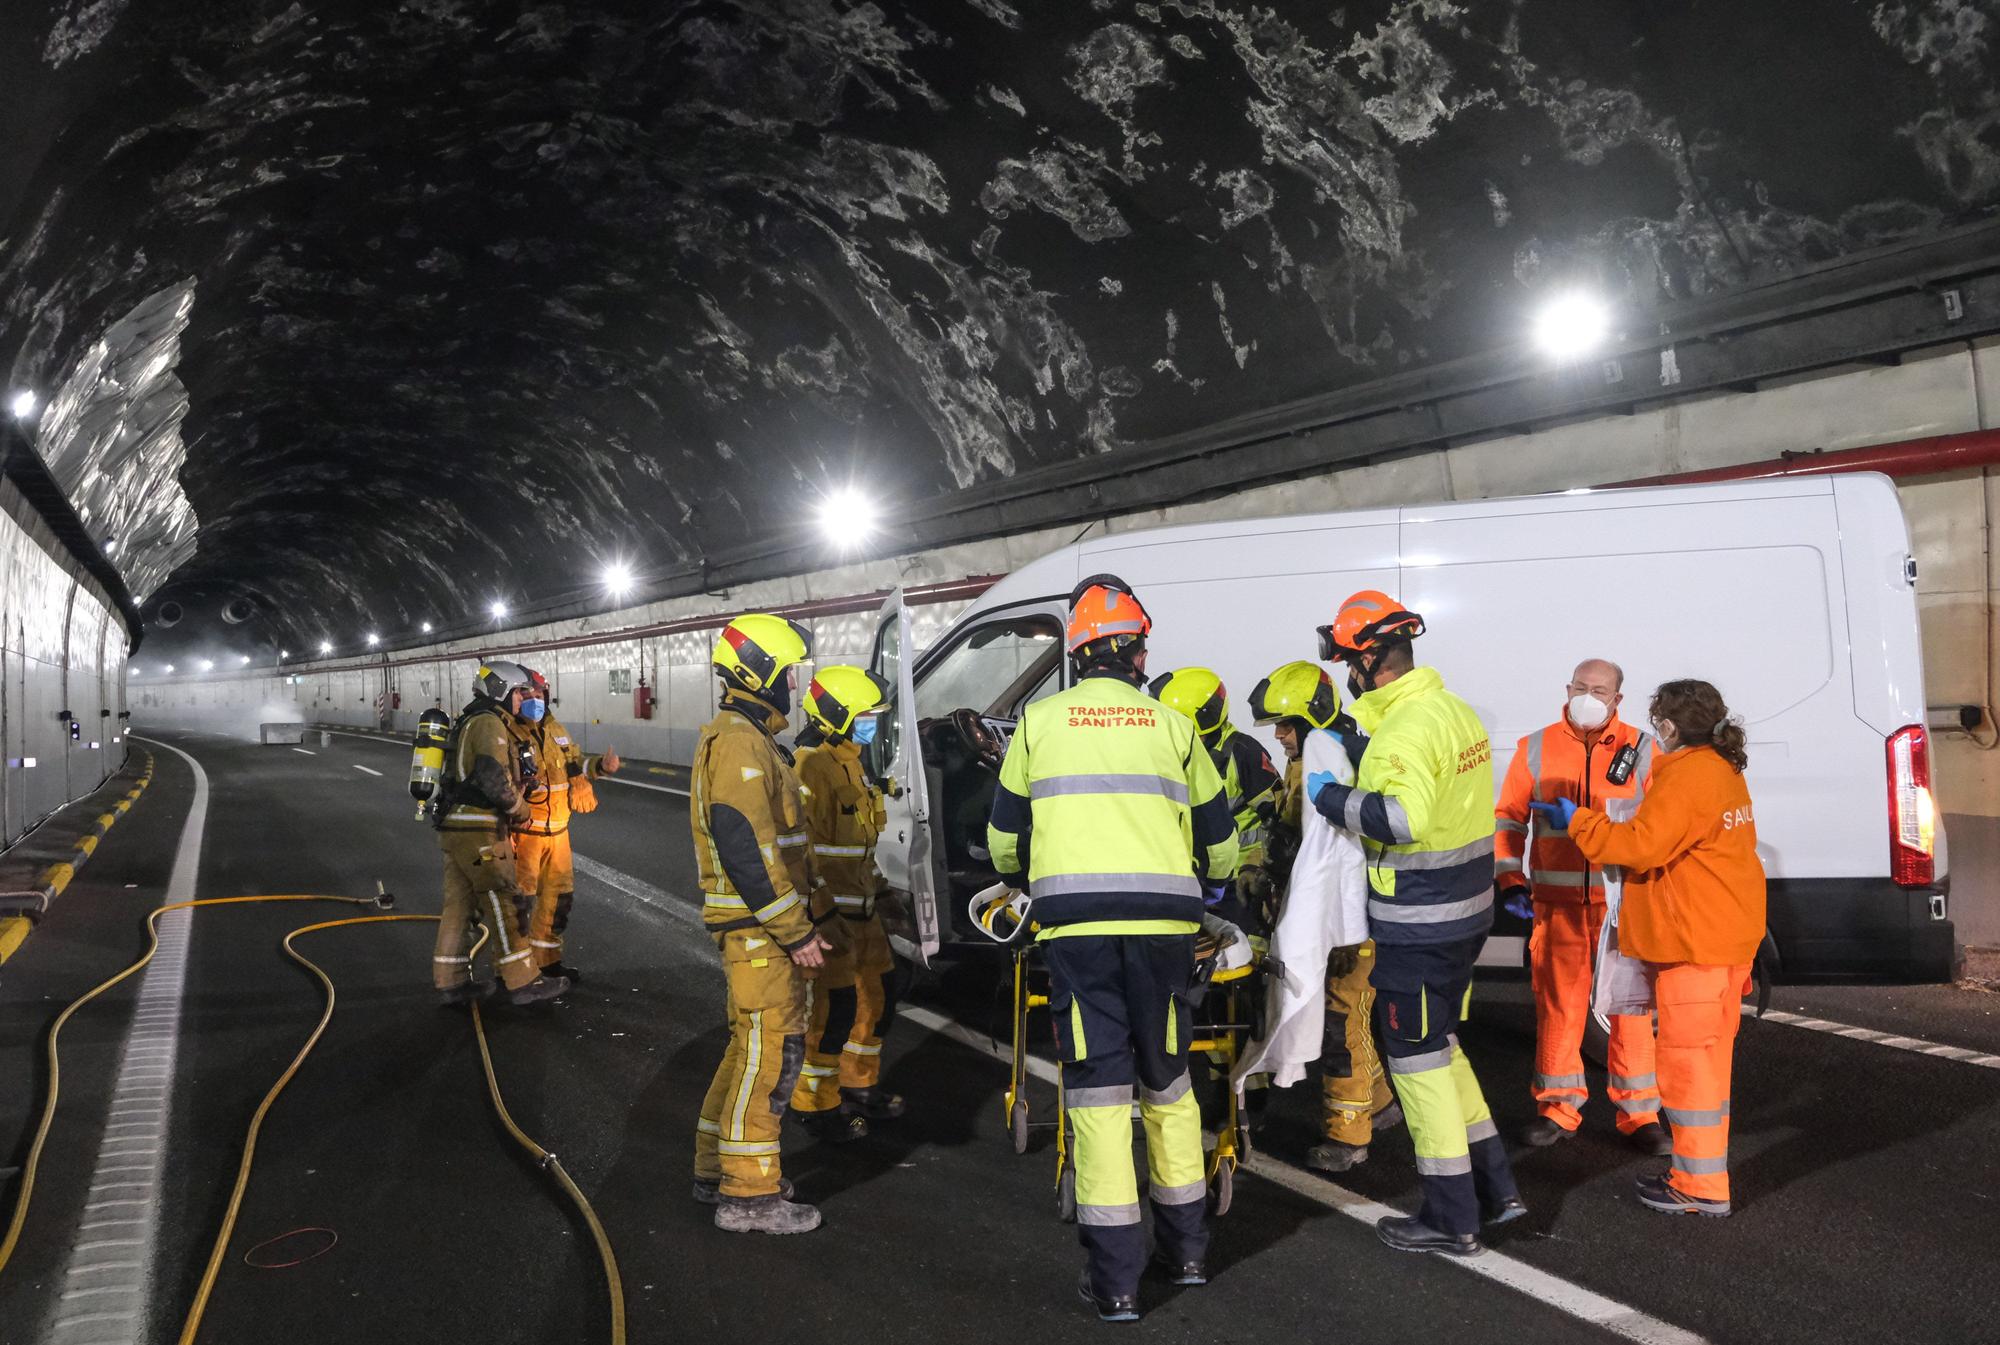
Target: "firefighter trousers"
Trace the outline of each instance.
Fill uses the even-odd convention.
[[[1372,1135],[1372,1117],[1390,1104],[1393,1094],[1375,1044],[1372,1015],[1375,993],[1370,981],[1374,960],[1374,943],[1364,942],[1354,969],[1345,975],[1328,977],[1326,996],[1327,1014],[1322,1059],[1322,1126],[1327,1139],[1357,1147],[1369,1145]]]
[[[779,1192],[781,1127],[803,1061],[806,1023],[806,983],[786,953],[759,929],[734,930],[718,937],[727,984],[726,1015],[730,1039],[701,1109],[697,1125],[694,1171],[697,1180],[720,1181],[721,1195],[748,1198]]]
[[[1207,1248],[1206,1171],[1199,1111],[1188,1068],[1192,1023],[1188,1000],[1194,973],[1194,937],[1177,933],[1048,937],[1039,944],[1051,978],[1050,1010],[1060,1055],[1067,1119],[1073,1133],[1078,1229],[1094,1290],[1101,1296],[1136,1295],[1146,1256],[1133,1154],[1131,1108],[1137,1094],[1145,1135],[1156,1243],[1163,1258],[1176,1263],[1203,1260]]]
[[[444,829],[437,832],[443,859],[443,898],[433,957],[434,986],[450,990],[472,977],[471,950],[474,924],[485,924],[490,932],[486,948],[498,976],[508,989],[519,989],[540,975],[526,937],[530,899],[518,886],[511,839],[505,831],[482,829]]]
[[[880,1080],[882,1041],[894,1017],[893,953],[878,915],[860,917],[841,916],[821,927],[838,941],[812,984],[805,1059],[791,1106],[800,1113],[826,1112],[841,1106],[841,1090],[873,1088]]]
[[[535,897],[528,932],[529,942],[537,968],[562,962],[564,953],[564,934],[570,918],[575,884],[571,843],[567,830],[556,834],[518,833],[514,839],[518,874],[522,888]]]
[[[1608,908],[1600,902],[1555,903],[1536,900],[1530,946],[1530,970],[1537,1024],[1533,1091],[1540,1115],[1567,1130],[1577,1130],[1588,1091],[1581,1049],[1589,1019],[1596,949]],[[1652,1015],[1618,1015],[1610,1017],[1607,1096],[1617,1110],[1616,1125],[1626,1135],[1658,1120],[1659,1100]]]
[[[1674,1143],[1668,1182],[1682,1192],[1700,1200],[1726,1202],[1730,1200],[1727,1164],[1734,1045],[1741,1019],[1741,1000],[1749,985],[1750,965],[1649,964],[1659,1017],[1658,1066],[1662,1104]]]
[[[1376,993],[1375,1012],[1390,1075],[1412,1137],[1424,1200],[1417,1216],[1430,1228],[1454,1235],[1477,1234],[1482,1215],[1518,1193],[1504,1147],[1468,1058],[1458,1044],[1457,1031],[1469,1004],[1473,967],[1484,937],[1432,945],[1377,944],[1372,983]]]

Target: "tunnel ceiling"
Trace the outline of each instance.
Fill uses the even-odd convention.
[[[893,507],[1517,340],[1534,299],[1571,283],[1598,287],[1627,312],[1716,293],[1985,215],[2000,196],[2000,103],[1992,81],[1998,5],[1966,2],[1605,5],[1599,0],[1379,4],[953,0],[511,4],[417,0],[278,5],[242,0],[64,0],[6,6],[0,72],[9,134],[0,149],[0,351],[15,387],[48,388],[142,299],[194,280],[177,370],[189,402],[181,480],[199,521],[196,551],[149,603],[180,602],[186,619],[148,635],[162,651],[410,637],[421,620],[457,625],[501,597],[518,608],[586,600],[603,558],[625,557],[649,580],[803,526],[826,489],[850,482]],[[257,614],[224,624],[220,608],[245,595]]]

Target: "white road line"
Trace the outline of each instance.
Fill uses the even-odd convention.
[[[1511,1287],[1559,1311],[1642,1345],[1706,1345],[1703,1337],[1501,1253],[1491,1250],[1476,1258],[1439,1258],[1453,1265]],[[1245,1170],[1371,1227],[1379,1219],[1407,1213],[1366,1198],[1297,1167],[1263,1154],[1251,1156]],[[1006,1063],[1012,1059],[1010,1048],[929,1008],[899,1005],[898,1016]],[[1055,1063],[1030,1054],[1026,1063],[1031,1074],[1053,1085],[1058,1072]]]
[[[302,754],[311,755],[316,755],[317,753],[309,749],[294,746],[289,749]]]
[[[1778,1010],[1767,1010],[1760,1018],[1756,1017],[1752,1006],[1745,1004],[1742,1013],[1755,1020],[1820,1032],[1886,1047],[1987,1068],[2000,1069],[2000,1055],[1820,1019]]]
[[[621,871],[579,854],[572,856],[575,870],[617,890],[684,923],[699,925],[700,917],[697,908],[689,902],[675,898],[663,890]]]
[[[691,797],[689,790],[670,786],[625,779],[617,775],[600,776],[599,780],[625,786],[667,793],[685,798]]]
[[[90,1193],[124,1191],[133,1197],[89,1202],[84,1214],[140,1209],[143,1216],[84,1220],[75,1229],[61,1300],[103,1299],[122,1310],[57,1317],[42,1338],[51,1345],[138,1345],[142,1323],[150,1318],[165,1143],[170,1114],[166,1105],[169,1082],[173,1077],[190,942],[190,911],[176,910],[158,917],[159,948],[140,979],[132,1023],[128,1026],[91,1177]],[[200,764],[179,748],[148,738],[142,740],[182,758],[192,772],[194,787],[162,905],[194,898],[209,799],[209,779]],[[124,1247],[130,1253],[117,1262],[94,1261],[92,1253],[106,1246]],[[118,1229],[119,1237],[84,1240],[82,1234]],[[146,1121],[115,1121],[110,1117],[136,1113],[153,1117]]]
[[[371,768],[357,763],[351,763],[356,770],[378,777],[382,776],[383,772]]]

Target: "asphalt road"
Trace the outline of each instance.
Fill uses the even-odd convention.
[[[1258,1142],[1285,1182],[1245,1175],[1215,1237],[1213,1285],[1191,1293],[1149,1287],[1143,1334],[1159,1340],[1609,1340],[1603,1297],[1643,1314],[1615,1323],[1630,1338],[1774,1342],[2000,1338],[2000,1071],[1789,1026],[1748,1022],[1739,1044],[1732,1155],[1738,1214],[1729,1221],[1666,1220],[1635,1205],[1631,1179],[1655,1166],[1618,1145],[1604,1103],[1592,1102],[1583,1139],[1518,1158],[1532,1216],[1497,1235],[1486,1269],[1391,1253],[1335,1206],[1359,1198],[1408,1206],[1416,1193],[1406,1134],[1392,1133],[1339,1190],[1286,1169],[1313,1140],[1308,1089],[1280,1094]],[[789,1131],[786,1170],[826,1212],[827,1228],[802,1239],[749,1239],[719,1234],[687,1196],[693,1117],[722,1044],[720,973],[695,917],[685,799],[666,790],[611,786],[575,831],[582,873],[569,957],[589,978],[556,1007],[488,1013],[496,1061],[513,1115],[575,1175],[609,1229],[623,1269],[633,1341],[820,1339],[1042,1342],[1103,1331],[1072,1295],[1079,1252],[1052,1213],[1050,1152],[1011,1153],[999,1110],[1006,1069],[982,1051],[906,1021],[890,1039],[887,1072],[913,1112],[859,1145],[829,1150]],[[201,1338],[206,1341],[604,1340],[608,1321],[601,1276],[585,1230],[492,1118],[466,1014],[432,1007],[427,923],[329,929],[303,941],[340,987],[329,1033],[273,1110]],[[318,1017],[318,985],[277,951],[285,931],[352,911],[299,904],[205,909],[194,916],[148,1339],[171,1340],[199,1280],[254,1107]],[[303,750],[191,735],[172,739],[204,765],[212,789],[199,893],[394,891],[408,913],[437,910],[434,836],[409,818],[403,747],[349,736]],[[159,751],[159,778],[0,981],[0,1167],[18,1161],[43,1078],[37,1058],[46,1024],[63,1003],[137,954],[143,913],[161,900],[193,777],[173,754]],[[123,986],[65,1032],[62,1106],[21,1254],[0,1278],[0,1345],[43,1341],[58,1313],[132,996]],[[1991,1050],[1993,1000],[1966,991],[1780,991],[1773,1005],[1953,1043]],[[1482,986],[1464,1038],[1505,1128],[1527,1121],[1532,1018],[1519,982]],[[999,1019],[990,961],[956,967],[917,997],[982,1033]],[[308,1225],[338,1233],[334,1251],[288,1270],[252,1270],[242,1259],[252,1245]]]

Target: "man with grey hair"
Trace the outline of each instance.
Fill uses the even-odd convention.
[[[1565,710],[1558,721],[1519,740],[1496,806],[1496,885],[1508,911],[1531,917],[1530,970],[1536,1009],[1537,1037],[1533,1090],[1539,1116],[1523,1130],[1521,1139],[1534,1146],[1552,1145],[1576,1133],[1588,1091],[1581,1050],[1589,1015],[1595,952],[1606,916],[1605,871],[1585,860],[1566,834],[1549,828],[1529,804],[1567,797],[1579,805],[1602,807],[1608,799],[1639,800],[1650,779],[1656,744],[1651,735],[1620,720],[1623,671],[1609,659],[1590,658],[1577,665],[1567,686]],[[1617,1111],[1617,1126],[1635,1147],[1649,1154],[1670,1153],[1671,1141],[1660,1125],[1651,1018],[1637,1015],[1611,1017],[1607,1094]]]

